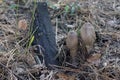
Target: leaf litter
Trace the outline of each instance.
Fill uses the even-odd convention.
[[[32,4],[32,0],[24,0],[26,1],[20,0],[0,0],[0,79],[3,80],[37,80],[92,80],[119,80],[120,72],[120,68],[119,70],[120,64],[120,8],[119,10],[120,5],[120,1],[118,0],[73,0],[67,1],[69,0],[61,1],[63,0],[58,0],[58,2],[54,2],[54,0],[49,0],[51,1],[46,0],[49,6],[48,6],[51,18],[52,23],[55,30],[56,36],[56,40],[58,47],[58,53],[57,57],[61,64],[61,66],[54,65],[50,65],[55,69],[53,70],[48,70],[45,66],[44,64],[36,64],[36,62],[34,58],[35,55],[33,51],[33,47],[25,47],[25,46],[29,41],[30,36],[29,35],[29,26],[32,21],[31,16],[33,12],[34,5]],[[76,59],[78,64],[76,66],[71,63],[71,57],[69,53],[69,49],[67,49],[65,40],[66,42],[67,33],[72,30],[76,31],[80,36],[80,31],[81,27],[87,22],[91,23],[94,26],[96,35],[96,40],[91,51],[89,52],[89,56],[85,57],[86,50],[84,44],[79,44],[83,41],[79,40],[78,50]],[[28,21],[27,26],[23,24],[25,26],[22,26],[22,27],[18,25],[19,20],[21,20],[24,19]],[[98,60],[98,62],[93,63],[95,62],[93,61]],[[52,6],[50,5],[53,4]],[[71,27],[68,26],[73,26]]]

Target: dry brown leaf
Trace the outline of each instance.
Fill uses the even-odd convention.
[[[94,54],[87,59],[87,61],[91,63],[92,62],[97,61],[101,56],[101,54],[100,54],[96,53],[98,54]]]
[[[95,33],[94,26],[90,23],[88,22],[86,23],[81,27],[80,32],[81,37],[85,44],[87,48],[87,49],[89,53],[92,48],[96,38],[96,34]]]
[[[76,80],[74,75],[70,76],[69,75],[69,80]]]
[[[28,26],[27,23],[28,22],[24,19],[20,20],[19,19],[18,25],[19,29],[26,30]]]
[[[66,75],[62,73],[57,73],[57,75],[60,79],[65,80],[69,80],[68,75]]]
[[[65,75],[67,74],[61,73],[57,73],[57,75],[60,79],[65,80],[75,80],[75,76]]]

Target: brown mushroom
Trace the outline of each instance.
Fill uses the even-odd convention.
[[[70,51],[70,55],[72,59],[72,62],[73,64],[76,63],[75,58],[77,54],[78,44],[78,36],[76,32],[75,31],[71,31],[69,32],[68,32],[66,40],[66,45],[67,47]]]
[[[18,25],[19,29],[24,30],[26,30],[28,26],[27,23],[28,22],[24,19],[18,21]]]
[[[93,47],[94,41],[95,43],[96,36],[94,28],[92,24],[88,22],[86,23],[81,27],[80,32],[81,37],[85,44],[88,52],[90,52]]]

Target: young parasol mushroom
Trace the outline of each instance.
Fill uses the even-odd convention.
[[[67,47],[70,51],[70,55],[72,59],[72,63],[75,64],[76,63],[75,58],[77,54],[78,46],[78,36],[76,32],[75,31],[71,31],[69,32],[68,32],[66,40],[66,45]]]
[[[90,52],[93,47],[94,41],[95,43],[96,36],[94,28],[92,24],[88,22],[86,23],[81,27],[80,31],[80,35],[86,46],[88,52]]]

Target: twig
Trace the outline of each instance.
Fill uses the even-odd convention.
[[[62,69],[65,71],[69,71],[79,73],[82,71],[78,69],[73,69],[68,67],[64,67],[55,65],[50,65],[50,66]]]
[[[10,73],[14,75],[21,80],[25,80],[24,79],[13,72],[11,70],[1,63],[0,62],[0,66],[4,68]]]

